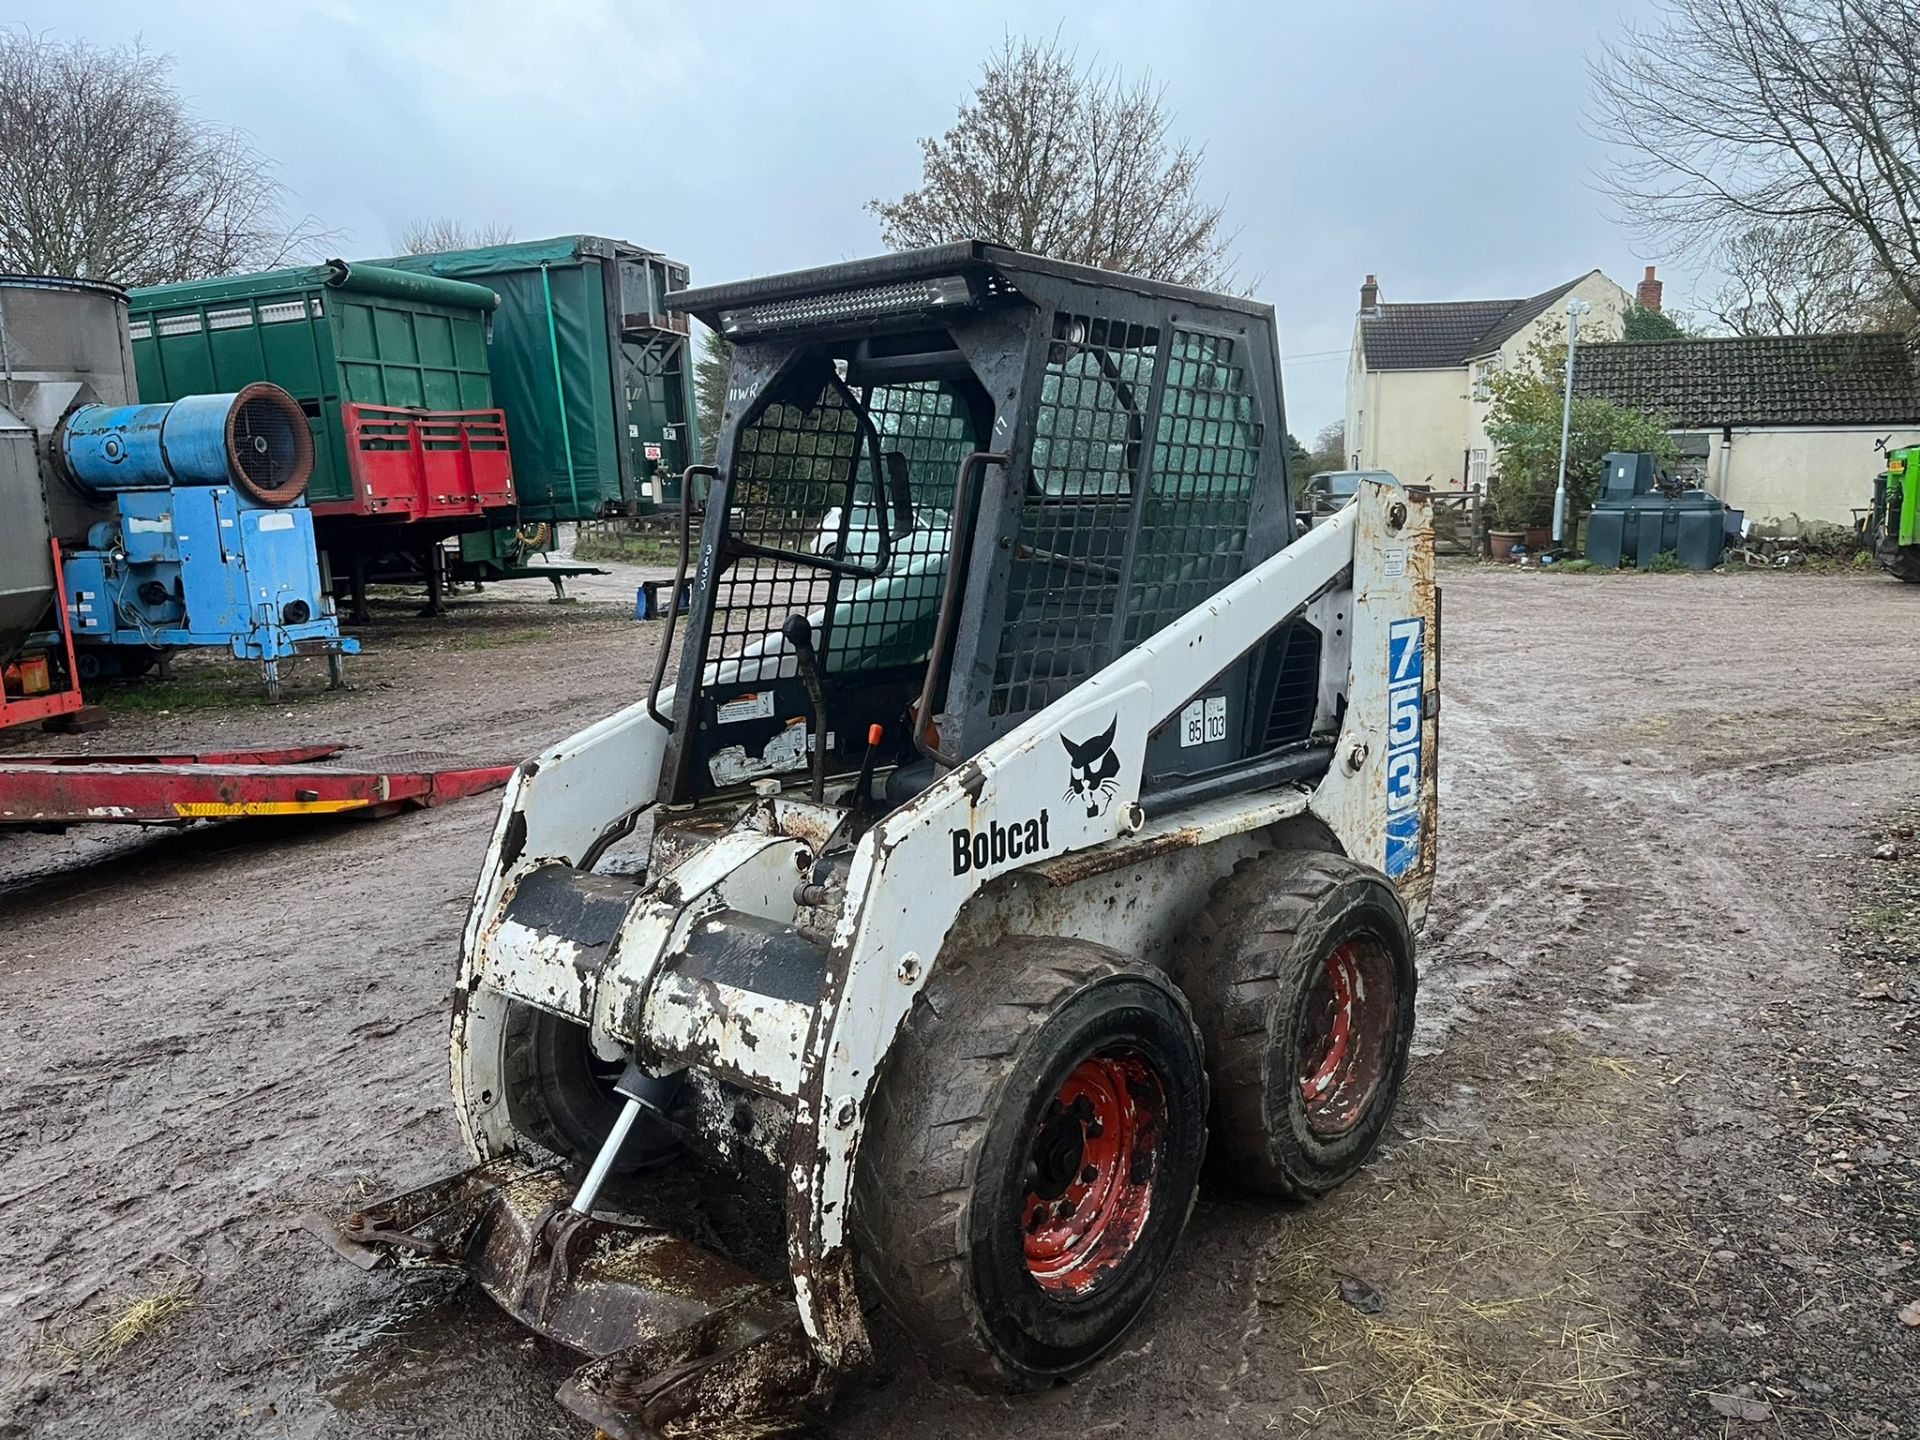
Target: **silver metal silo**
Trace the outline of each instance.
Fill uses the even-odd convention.
[[[47,448],[59,419],[76,404],[94,402],[123,406],[137,398],[124,292],[117,287],[92,281],[40,277],[0,276],[0,665],[12,658],[28,635],[53,625],[56,595],[50,541],[55,534],[67,542],[83,541],[87,527],[104,513],[98,502],[61,479]]]

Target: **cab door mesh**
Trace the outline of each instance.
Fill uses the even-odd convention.
[[[830,673],[843,674],[925,662],[929,651],[947,568],[952,508],[959,464],[976,446],[973,418],[956,386],[944,381],[916,381],[873,386],[862,397],[878,436],[883,462],[897,453],[906,469],[912,512],[912,528],[892,536],[892,551],[885,575],[856,586],[843,580],[834,622],[836,642],[826,661]],[[872,534],[870,513],[856,509],[856,516]]]
[[[733,490],[727,521],[729,538],[738,542],[798,554],[815,554],[845,543],[863,437],[859,416],[836,385],[827,383],[810,403],[776,400],[738,431],[734,447]],[[757,554],[736,557],[715,577],[713,618],[703,657],[710,662],[738,654],[747,643],[780,626],[787,616],[828,605],[835,578],[831,572],[794,561]],[[834,642],[829,629],[814,638],[823,655]]]
[[[1063,312],[1055,314],[1031,449],[1030,479],[1014,550],[989,706],[990,716],[1029,714],[1053,702],[1109,661],[1114,614],[1125,592],[1123,571],[1134,507],[1134,481],[1149,428],[1147,410],[1158,360],[1160,332],[1156,327]]]
[[[1172,336],[1150,474],[1142,506],[1139,536],[1129,580],[1125,645],[1139,643],[1242,574],[1263,434],[1235,337],[1176,330]]]
[[[1061,312],[1055,315],[1030,454],[1030,477],[1021,512],[988,710],[990,717],[1030,714],[1057,700],[1124,650],[1147,638],[1243,574],[1265,439],[1244,337],[1180,328],[1167,330],[1164,354],[1160,327]]]

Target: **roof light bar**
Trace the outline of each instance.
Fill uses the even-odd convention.
[[[965,275],[951,275],[830,292],[725,310],[720,316],[722,332],[734,336],[813,327],[973,304],[972,290]]]

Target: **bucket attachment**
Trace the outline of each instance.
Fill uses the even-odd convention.
[[[358,1211],[341,1223],[310,1214],[305,1226],[360,1267],[457,1268],[472,1276],[495,1302],[529,1328],[591,1358],[558,1391],[561,1404],[615,1440],[676,1435],[750,1437],[798,1430],[829,1397],[831,1381],[812,1355],[791,1296],[698,1245],[656,1227],[577,1213],[568,1204],[574,1192],[561,1165],[492,1161]]]

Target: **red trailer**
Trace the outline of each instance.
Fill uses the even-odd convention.
[[[334,744],[273,749],[149,755],[9,756],[0,759],[0,827],[58,827],[81,823],[183,824],[198,820],[270,816],[347,814],[369,818],[440,804],[504,785],[514,766],[435,766],[427,756],[411,755],[362,764],[333,763],[344,748]]]
[[[488,511],[513,507],[515,499],[504,412],[498,409],[445,411],[351,403],[342,406],[351,494],[347,498],[312,501],[309,506],[317,517],[353,517],[407,524],[429,521],[484,519]]]

